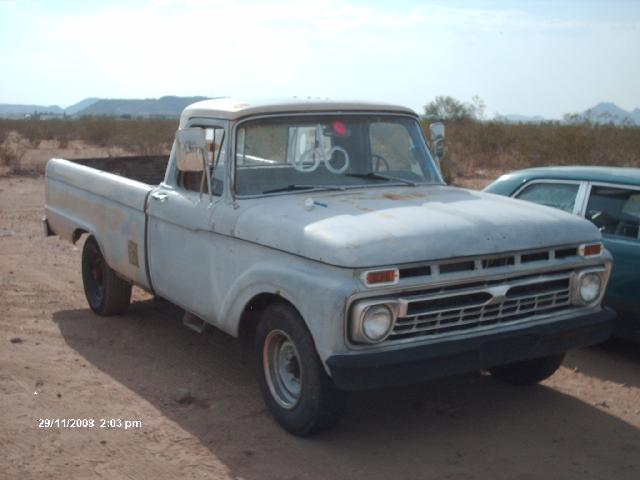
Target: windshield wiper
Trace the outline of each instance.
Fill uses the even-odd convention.
[[[389,181],[396,181],[401,182],[407,185],[415,187],[417,184],[410,180],[399,177],[384,175],[379,173],[369,172],[365,174],[359,173],[348,173],[344,175],[347,176],[361,178],[368,178]]]
[[[302,190],[344,190],[344,188],[339,186],[329,186],[301,184],[290,184],[290,185],[283,187],[267,190],[262,192],[262,194],[277,193],[282,192]]]

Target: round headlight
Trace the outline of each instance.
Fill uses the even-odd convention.
[[[393,314],[387,305],[375,305],[368,308],[363,316],[362,325],[362,330],[365,336],[370,340],[375,342],[380,341],[387,335],[392,327],[393,321]]]
[[[599,296],[602,284],[600,275],[593,273],[589,273],[584,275],[580,278],[579,289],[579,294],[582,301],[586,303],[590,303],[594,301]]]

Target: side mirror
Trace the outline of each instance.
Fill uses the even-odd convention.
[[[187,128],[176,131],[176,165],[178,170],[184,172],[202,172],[205,168],[205,163],[206,139],[204,130],[201,128]]]
[[[437,122],[429,125],[430,142],[430,146],[433,154],[436,156],[438,161],[441,161],[444,156],[445,152],[444,145],[445,147],[445,125],[441,122]]]

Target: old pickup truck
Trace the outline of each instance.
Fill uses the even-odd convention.
[[[513,199],[446,186],[423,134],[418,116],[410,109],[386,104],[306,100],[254,103],[222,99],[194,103],[183,111],[163,179],[144,171],[126,177],[60,158],[47,162],[44,231],[74,242],[85,237],[81,265],[86,299],[96,315],[111,315],[126,311],[134,284],[185,309],[185,323],[199,330],[209,324],[231,335],[254,341],[259,384],[268,409],[285,430],[304,436],[335,424],[343,411],[347,391],[402,384],[482,369],[514,385],[536,383],[555,373],[567,350],[600,342],[611,334],[613,313],[600,306],[611,268],[611,255],[603,248],[600,231],[590,222],[558,210]],[[436,127],[432,146],[442,139]]]

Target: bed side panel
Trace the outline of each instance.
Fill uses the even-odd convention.
[[[148,193],[152,190],[151,186],[140,182],[104,172],[68,161],[59,159],[53,159],[48,162],[46,172],[46,191],[45,210],[49,225],[53,232],[62,238],[73,241],[75,231],[82,230],[92,233],[96,238],[110,267],[124,277],[144,287],[149,288],[146,272],[145,243],[145,203]]]

